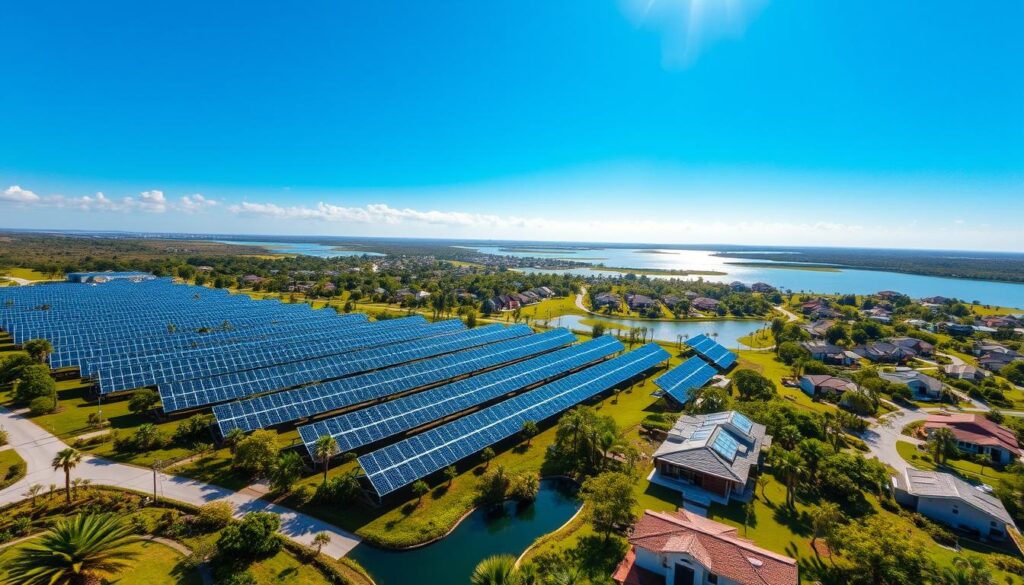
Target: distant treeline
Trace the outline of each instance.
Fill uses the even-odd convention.
[[[844,267],[906,273],[931,276],[1013,282],[1024,282],[1024,254],[1005,254],[978,252],[962,252],[895,250],[796,248],[788,248],[784,251],[752,254],[740,251],[720,252],[716,255],[729,258],[840,265]]]

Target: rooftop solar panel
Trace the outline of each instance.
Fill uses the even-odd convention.
[[[634,351],[550,383],[515,397],[412,437],[359,457],[359,461],[375,491],[382,496],[392,492],[519,432],[525,420],[539,421],[552,417],[576,404],[637,376],[667,359],[669,355],[656,344],[648,344]]]

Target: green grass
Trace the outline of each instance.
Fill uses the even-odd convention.
[[[199,585],[202,581],[196,571],[186,571],[180,566],[181,556],[177,551],[157,542],[144,541],[131,545],[130,549],[138,554],[127,569],[117,574],[115,578],[101,582],[110,585],[155,584]],[[7,582],[7,573],[4,568],[27,543],[13,546],[0,550],[0,582]]]
[[[996,469],[990,466],[984,466],[969,460],[961,459],[948,459],[944,465],[940,467],[931,459],[931,455],[919,450],[916,445],[906,441],[897,441],[897,450],[902,458],[916,468],[927,470],[936,470],[959,475],[968,480],[978,481],[992,485],[996,484],[1005,479],[1012,479],[1012,474]],[[929,461],[923,458],[929,456]]]
[[[18,453],[12,449],[7,449],[0,452],[0,489],[5,488],[21,480],[25,475],[24,461]],[[19,472],[12,469],[21,464]]]
[[[759,330],[749,335],[739,338],[738,341],[748,347],[756,349],[761,349],[771,347],[775,345],[775,341],[772,334],[769,330],[763,329],[765,330]]]
[[[34,281],[40,281],[53,280],[54,278],[41,272],[32,269],[24,268],[7,268],[0,270],[0,275],[5,276],[9,276]],[[57,281],[63,277],[56,277]]]

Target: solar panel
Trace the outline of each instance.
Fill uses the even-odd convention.
[[[735,438],[727,431],[721,427],[712,445],[712,449],[724,458],[731,462],[735,459],[739,446]]]
[[[528,335],[532,331],[525,325],[506,327],[495,324],[467,331],[451,332],[432,338],[414,340],[386,347],[370,348],[348,353],[210,377],[157,385],[164,411],[169,412],[213,404],[247,396],[340,378],[362,372],[372,371],[410,361],[424,359],[469,348]],[[461,326],[460,321],[452,320]]]
[[[687,345],[691,347],[696,353],[720,370],[725,370],[732,366],[737,360],[737,355],[715,341],[706,335],[700,334],[686,341]]]
[[[494,405],[360,457],[359,462],[377,493],[383,496],[441,469],[519,432],[525,420],[541,421],[556,415],[570,407],[643,373],[670,356],[656,344],[648,344],[634,351],[583,370]]]
[[[301,419],[394,395],[487,369],[554,349],[575,342],[575,337],[567,329],[557,329],[548,332],[400,365],[342,379],[246,400],[215,406],[213,410],[222,434],[226,434],[232,427],[247,431]]]
[[[731,421],[734,426],[743,432],[749,434],[753,424],[751,420],[739,412],[732,411]]]
[[[654,380],[655,384],[683,406],[692,399],[694,390],[701,388],[715,376],[716,370],[701,359],[694,357],[677,366]]]
[[[299,427],[300,436],[310,452],[320,436],[332,435],[342,451],[350,451],[450,416],[499,398],[511,392],[547,381],[610,356],[624,349],[621,343],[609,335],[590,341],[419,393],[308,425]]]

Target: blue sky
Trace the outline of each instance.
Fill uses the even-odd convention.
[[[848,245],[1024,250],[1019,220],[1024,210],[1024,77],[1020,73],[1024,4],[1014,1],[843,2],[736,0],[524,0],[509,3],[331,2],[22,2],[6,7],[0,112],[0,226],[285,234],[387,235],[570,240]]]

